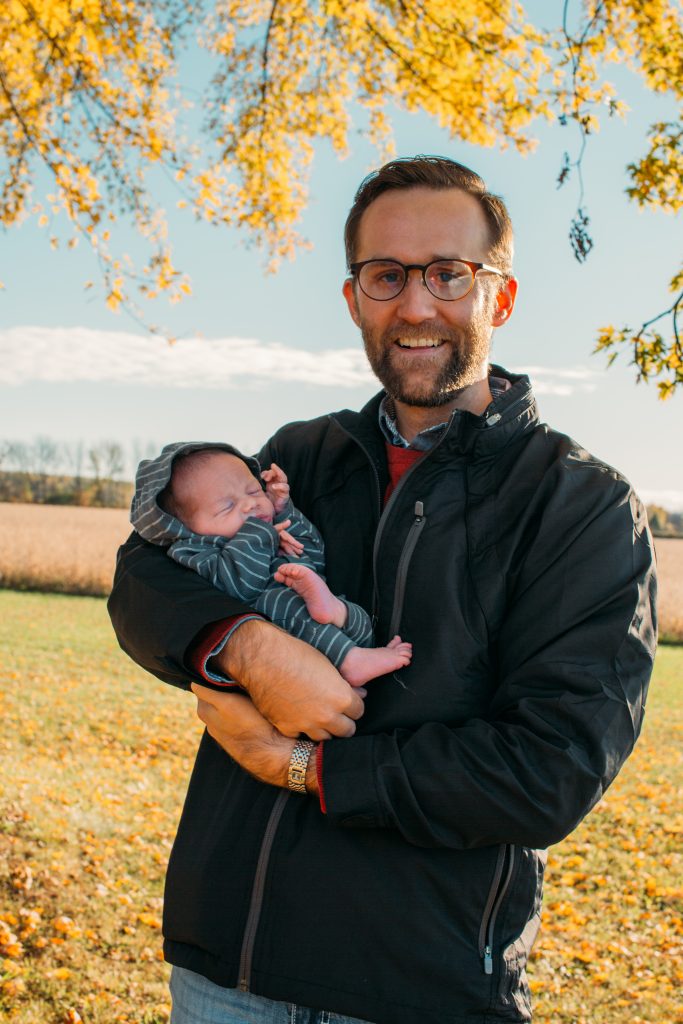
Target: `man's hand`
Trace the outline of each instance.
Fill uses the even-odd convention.
[[[261,620],[249,620],[239,626],[223,649],[212,661],[219,670],[237,682],[249,695],[261,715],[284,736],[294,738],[304,733],[313,740],[352,736],[356,730],[355,722],[364,713],[363,690],[354,689],[345,681],[324,655],[269,623]]]
[[[261,781],[286,788],[288,784],[288,769],[294,741],[278,732],[256,709],[249,698],[240,694],[218,692],[193,682],[192,689],[198,698],[197,715],[206,726],[209,733],[244,769]]]

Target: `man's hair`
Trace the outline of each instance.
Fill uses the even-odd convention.
[[[359,228],[363,212],[385,191],[423,187],[437,190],[458,189],[476,198],[481,206],[488,226],[490,242],[488,260],[499,268],[508,278],[512,273],[513,231],[509,213],[502,198],[488,191],[485,181],[475,172],[459,163],[444,157],[423,155],[393,160],[367,176],[361,183],[346,221],[344,233],[347,267],[355,261]]]

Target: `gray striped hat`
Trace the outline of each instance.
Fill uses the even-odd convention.
[[[177,518],[160,507],[157,498],[171,479],[173,463],[178,456],[206,449],[216,449],[225,451],[242,459],[261,484],[260,467],[256,459],[246,456],[233,446],[220,442],[175,442],[165,446],[157,458],[142,461],[138,466],[135,483],[135,492],[131,503],[130,520],[135,530],[146,540],[157,545],[168,546],[178,540],[189,540],[197,536]]]

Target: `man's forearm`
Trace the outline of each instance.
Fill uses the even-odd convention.
[[[223,649],[212,661],[223,673],[236,681],[248,693],[257,709],[284,736],[293,738],[303,733],[316,740],[353,735],[355,731],[355,720],[361,717],[364,709],[362,698],[340,675],[325,656],[307,644],[293,637],[267,622],[258,620],[247,620],[235,631]]]
[[[263,782],[287,789],[290,761],[296,741],[279,733],[257,710],[247,697],[233,693],[219,693],[194,683],[192,688],[198,699],[197,713],[211,735],[246,771]],[[308,760],[305,782],[307,793],[318,796],[318,782],[316,768],[316,747]]]

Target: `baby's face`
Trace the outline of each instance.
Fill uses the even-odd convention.
[[[181,463],[173,477],[173,494],[180,510],[179,519],[194,532],[201,535],[214,535],[232,538],[244,524],[248,517],[254,517],[272,524],[274,513],[273,506],[260,484],[241,459],[226,452],[216,452],[194,462],[191,457],[185,464]]]

